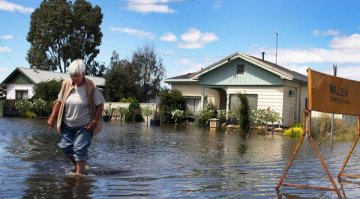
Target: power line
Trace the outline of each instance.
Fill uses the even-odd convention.
[[[167,5],[172,4],[183,3],[191,1],[197,1],[195,0],[170,0],[166,2],[128,2],[112,4],[102,4],[97,6],[103,7],[114,7],[116,6],[121,7],[134,6],[138,6],[155,5]],[[61,4],[53,2],[48,2],[47,6],[48,5],[53,5],[55,6],[60,5],[64,5],[62,4]],[[30,2],[26,1],[26,4],[29,5],[39,5],[39,4],[34,2]],[[79,6],[89,6],[87,5],[76,5]],[[87,1],[90,3],[91,3],[91,1]]]
[[[222,58],[225,56],[223,55],[213,56],[209,56],[191,55],[184,55],[168,53],[158,53],[159,55],[168,57],[172,57],[197,58],[209,59]],[[136,50],[124,48],[111,44],[101,43],[101,45],[108,46],[117,49],[130,52],[136,52]],[[166,3],[176,3],[188,1],[196,1],[194,0],[173,0]],[[38,22],[40,21],[30,21],[32,22],[39,26],[46,28],[47,26],[43,23]],[[28,19],[26,20],[30,20],[28,17],[23,14],[17,13],[17,12],[15,13],[22,17]],[[79,37],[79,38],[89,42],[93,42],[93,40],[91,39],[83,38]],[[62,33],[65,31],[53,28],[52,29],[60,33]],[[144,5],[150,5],[155,3],[144,3]],[[64,5],[62,4],[51,4],[54,5]]]
[[[4,50],[6,56],[9,61],[14,68],[15,68],[15,66],[12,61],[9,55],[8,56],[8,52],[6,50],[5,46],[3,44],[2,39],[0,39],[0,43]]]

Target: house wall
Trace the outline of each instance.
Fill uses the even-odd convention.
[[[284,85],[284,81],[278,76],[264,69],[254,65],[241,59],[237,59],[228,63],[221,67],[215,69],[201,76],[201,85],[215,85],[219,86],[228,85],[265,85],[263,86],[270,85]],[[237,74],[237,65],[243,65],[245,66],[243,74]]]
[[[257,109],[265,109],[269,108],[279,113],[282,118],[282,124],[288,126],[301,121],[301,114],[305,107],[305,97],[307,97],[307,86],[302,86],[298,83],[290,82],[285,82],[286,86],[231,86],[223,87],[226,92],[228,96],[232,94],[242,93],[245,94],[256,94],[258,97],[258,105]],[[202,89],[200,85],[192,84],[172,84],[172,89],[178,89],[182,92],[184,96],[201,96],[201,91]],[[205,93],[208,102],[212,102],[215,106],[219,107],[220,99],[219,93],[216,89],[205,88]],[[291,90],[293,91],[293,95],[289,97],[289,92]],[[300,99],[300,105],[298,104]]]
[[[298,94],[299,96],[298,88],[291,87],[287,86],[284,86],[283,91],[284,89],[283,96],[283,111],[282,118],[284,123],[288,126],[292,125],[298,121],[299,114],[298,107],[299,107],[297,103],[298,101]]]
[[[282,116],[283,118],[283,104],[284,88],[281,86],[262,86],[264,87],[256,86],[249,86],[245,87],[229,87],[227,90],[227,94],[235,94],[239,93],[246,94],[257,94],[258,96],[258,109],[266,109],[270,107],[270,109],[279,113],[281,118]],[[282,124],[287,125],[286,121],[285,120]]]
[[[300,108],[301,112],[306,109],[306,103],[305,105],[306,100],[308,97],[308,87],[306,83],[305,85],[303,85],[299,88],[301,89],[300,93],[301,93],[300,101],[301,99],[300,104]],[[300,115],[300,120],[301,122],[303,118],[302,117],[302,112]]]
[[[207,103],[211,103],[212,104],[219,109],[220,105],[220,95],[218,91],[214,89],[205,89],[205,92]]]
[[[186,83],[188,84],[182,83],[171,84],[171,86],[172,90],[176,89],[181,91],[183,96],[200,96],[201,98],[201,90],[202,92],[200,85],[198,84]]]
[[[34,95],[33,88],[33,84],[7,84],[7,94],[6,99],[15,99],[16,93],[15,91],[18,90],[28,90],[28,98],[30,98]]]

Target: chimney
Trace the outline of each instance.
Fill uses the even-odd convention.
[[[262,52],[262,60],[264,60],[265,52]]]

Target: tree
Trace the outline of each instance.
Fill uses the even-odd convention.
[[[240,127],[243,132],[248,133],[250,129],[250,110],[248,101],[247,97],[243,94],[239,93],[238,96],[239,97],[241,102],[240,111]]]
[[[114,50],[110,63],[110,67],[105,76],[105,96],[108,101],[118,101],[123,98],[132,98],[137,99],[139,95],[139,86],[138,82],[139,79],[138,74],[134,67],[130,63],[129,61],[125,60],[119,60],[119,54]]]
[[[60,92],[62,80],[57,80],[53,79],[53,80],[46,81],[34,84],[33,88],[34,94],[33,98],[36,99],[41,99],[47,101],[55,101],[58,97],[58,93]]]
[[[156,97],[156,95],[160,92],[161,86],[160,84],[164,76],[165,71],[164,67],[162,63],[162,59],[158,57],[154,51],[154,46],[150,44],[145,44],[142,48],[138,48],[136,52],[132,56],[132,60],[131,62],[138,72],[140,79],[139,83],[140,87],[140,95],[138,99],[142,102],[146,102]]]
[[[98,55],[99,51],[98,46],[101,44],[102,34],[100,27],[103,17],[100,6],[91,7],[93,6],[85,0],[76,0],[73,4],[64,0],[49,0],[41,2],[40,7],[32,13],[31,17],[30,28],[27,36],[27,40],[31,45],[27,55],[27,59],[31,67],[36,67],[40,69],[52,71],[59,70],[63,73],[66,73],[66,69],[72,60],[83,58],[87,66],[91,68],[86,71],[88,75],[97,75],[101,69],[101,65],[95,63],[94,58]],[[93,68],[97,69],[95,72]]]
[[[186,109],[186,101],[184,97],[182,95],[181,91],[174,89],[176,90],[170,90],[166,89],[161,92],[160,93],[160,101],[159,105],[160,119],[162,124],[170,123],[174,123],[174,119],[172,116],[172,111],[176,110],[180,110],[185,111]]]

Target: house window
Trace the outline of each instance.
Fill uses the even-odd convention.
[[[244,71],[245,65],[241,64],[242,65],[237,65],[237,74],[244,74]]]
[[[230,110],[233,111],[237,111],[240,107],[241,103],[240,99],[237,94],[233,94],[231,95],[230,96]],[[245,94],[248,100],[250,110],[257,110],[258,99],[258,95],[256,94]]]
[[[16,94],[15,99],[28,99],[28,90],[16,90]]]
[[[199,110],[200,112],[201,97],[195,96],[187,96],[185,97],[186,103],[186,108],[190,113],[195,115]]]

